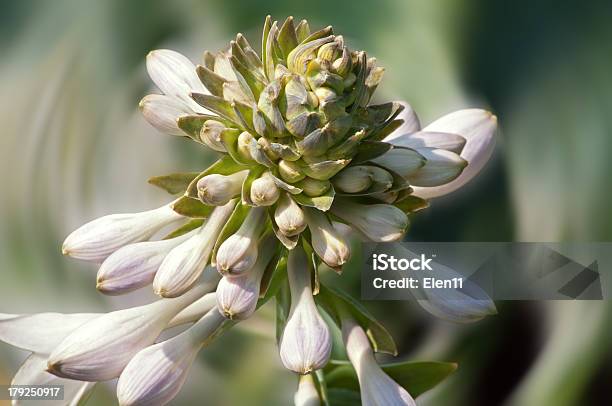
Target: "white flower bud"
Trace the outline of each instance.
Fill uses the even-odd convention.
[[[221,245],[218,250],[216,256],[216,265],[219,272],[224,275],[228,274],[237,275],[249,270],[256,262],[258,254],[258,240],[266,220],[266,209],[262,207],[253,207],[236,233],[227,238]]]
[[[96,288],[102,293],[110,295],[117,295],[127,293],[152,283],[158,269],[165,257],[172,249],[192,236],[196,231],[192,231],[176,238],[166,240],[141,242],[124,246],[112,254],[103,262],[98,271]]]
[[[230,175],[211,174],[203,177],[197,182],[198,197],[205,205],[220,206],[224,205],[227,203],[233,198],[240,194],[243,182],[248,174],[248,170],[243,170]]]
[[[395,206],[384,204],[363,205],[351,202],[346,199],[338,199],[333,204],[331,210],[333,214],[346,221],[359,230],[371,240],[377,242],[384,242],[397,241],[403,237],[409,224],[408,218],[404,212]]]
[[[416,172],[406,177],[411,185],[431,187],[445,184],[457,178],[468,164],[465,160],[455,153],[441,149],[422,148],[417,151],[427,159],[425,165]]]
[[[273,204],[279,199],[280,191],[277,185],[270,175],[265,174],[262,176],[254,180],[251,185],[250,198],[254,205],[261,206],[269,206]]]
[[[226,276],[221,279],[217,288],[217,293],[216,297],[219,311],[228,319],[241,320],[249,318],[255,310],[258,301],[262,276],[275,250],[277,241],[274,236],[269,236],[261,243],[262,247],[257,260],[253,268],[241,275],[235,276]]]
[[[340,171],[332,180],[334,186],[337,190],[346,193],[358,193],[367,190],[372,184],[372,173],[364,166],[353,166]]]
[[[311,233],[313,247],[318,256],[329,266],[333,268],[338,268],[345,264],[348,260],[350,256],[350,250],[349,246],[342,236],[335,230],[325,215],[318,210],[305,207],[303,209],[306,216],[306,220]]]
[[[176,297],[190,289],[200,276],[208,262],[218,236],[233,210],[235,205],[235,199],[222,206],[216,207],[207,220],[194,235],[170,251],[161,264],[155,276],[153,283],[154,292],[163,297]]]
[[[149,239],[155,232],[168,225],[184,218],[173,210],[168,204],[159,208],[139,213],[107,215],[87,223],[71,233],[63,243],[62,252],[66,255],[83,260],[100,263],[116,250],[128,244]]]
[[[298,390],[296,392],[294,396],[294,406],[320,406],[320,399],[312,374],[307,374],[305,375],[300,375],[299,378]]]
[[[466,139],[466,143],[461,152],[461,158],[468,162],[467,168],[453,181],[443,185],[429,188],[415,187],[415,195],[427,199],[445,195],[463,186],[479,173],[493,154],[495,143],[495,133],[497,129],[497,117],[488,111],[477,109],[466,109],[454,112],[444,116],[425,127],[423,131],[430,132],[441,132],[457,134]]]
[[[287,269],[291,294],[291,309],[280,342],[280,357],[285,367],[300,374],[306,374],[324,367],[329,359],[331,351],[331,336],[327,325],[319,313],[316,306],[312,295],[311,280],[307,258],[305,252],[299,246],[289,252],[288,265]]]
[[[390,378],[380,367],[377,363],[375,358],[368,338],[363,329],[351,320],[345,320],[342,320],[342,331],[348,357],[356,372],[360,386],[361,401],[364,406],[387,405],[395,405],[416,406],[415,401],[406,390]]]
[[[278,202],[274,215],[275,222],[281,233],[287,236],[294,236],[300,234],[306,227],[306,223],[304,213],[298,204],[287,194],[283,193]]]
[[[397,173],[403,177],[409,176],[419,170],[426,163],[425,158],[416,151],[412,149],[404,148],[396,148],[389,151],[377,158],[372,160],[372,162],[376,163]]]
[[[212,309],[194,325],[185,331],[167,340],[148,347],[137,353],[129,362],[121,374],[117,386],[117,397],[121,406],[144,405],[164,405],[171,401],[180,390],[185,381],[190,368],[198,352],[217,331],[225,320],[216,309]]]
[[[151,94],[144,97],[139,103],[139,107],[144,117],[150,124],[161,132],[173,135],[184,135],[183,131],[177,126],[177,119],[184,115],[193,114],[193,110],[184,102],[175,97],[156,94]]]
[[[112,379],[118,376],[129,361],[138,351],[152,344],[173,317],[203,294],[202,289],[194,289],[177,299],[165,299],[146,305],[113,312],[105,314],[82,325],[64,339],[51,354],[48,360],[48,371],[56,376],[83,381],[102,381]]]

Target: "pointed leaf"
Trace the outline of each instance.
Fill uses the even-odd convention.
[[[174,211],[184,216],[192,218],[207,218],[213,210],[215,206],[208,206],[203,203],[199,199],[183,196],[175,202],[171,206]]]
[[[166,175],[159,176],[155,176],[148,179],[148,183],[163,189],[171,194],[175,194],[184,193],[189,185],[199,174],[199,172],[189,172],[185,173],[174,173]]]

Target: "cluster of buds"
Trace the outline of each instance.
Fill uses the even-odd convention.
[[[270,298],[277,298],[280,358],[285,367],[301,376],[295,404],[320,404],[321,376],[312,374],[329,363],[333,337],[319,307],[319,271],[330,269],[340,273],[351,257],[350,233],[374,242],[400,241],[409,226],[409,215],[428,206],[428,199],[446,194],[466,183],[479,171],[492,153],[496,118],[488,112],[475,109],[452,113],[423,128],[411,107],[403,102],[370,103],[385,70],[364,52],[351,50],[342,36],[335,35],[331,26],[312,33],[306,20],[295,25],[291,16],[281,25],[266,18],[260,56],[241,33],[227,48],[216,53],[205,52],[198,67],[181,54],[167,50],[152,51],[147,58],[147,71],[163,94],[148,95],[139,104],[146,119],[164,133],[184,136],[220,154],[219,160],[200,173],[178,173],[152,178],[150,182],[180,196],[158,209],[137,213],[105,216],[81,227],[65,238],[63,253],[72,257],[101,264],[97,276],[97,290],[108,295],[124,294],[150,285],[160,299],[148,305],[102,314],[3,316],[0,320],[0,339],[31,351],[35,360],[22,368],[36,372],[18,374],[15,384],[31,383],[37,379],[69,381],[75,398],[82,397],[94,382],[118,378],[117,395],[121,405],[166,404],[177,394],[197,353],[222,331],[249,317]],[[344,334],[347,353],[361,385],[362,404],[414,405],[412,397],[379,368],[359,317],[346,312],[347,301],[328,299],[326,311],[343,315],[337,320]],[[165,341],[154,343],[165,329],[190,323],[188,329]],[[26,331],[34,325],[48,329],[40,338]],[[176,229],[166,236],[159,234],[173,224]]]

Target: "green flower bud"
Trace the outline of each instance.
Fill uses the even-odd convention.
[[[332,182],[337,190],[346,193],[358,193],[366,190],[373,184],[373,176],[366,166],[353,166],[345,169],[340,172],[332,178]]]
[[[305,178],[305,175],[300,171],[300,167],[297,163],[290,161],[280,160],[278,166],[279,173],[282,179],[290,183],[294,183],[299,181]]]
[[[329,190],[331,183],[327,180],[319,180],[307,177],[295,185],[303,189],[303,193],[309,196],[313,197],[320,196]]]

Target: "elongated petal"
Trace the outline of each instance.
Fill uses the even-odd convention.
[[[291,308],[287,322],[280,341],[280,356],[285,367],[300,374],[305,374],[321,368],[328,362],[331,351],[331,336],[327,325],[317,310],[312,294],[310,273],[306,256],[304,252],[299,246],[289,252],[288,267],[288,274],[291,293]]]
[[[195,230],[175,238],[167,240],[141,242],[124,246],[109,256],[102,264],[98,271],[97,278],[97,288],[100,292],[111,295],[124,294],[152,283],[156,273],[167,254],[174,248],[195,234]]]
[[[147,56],[146,64],[149,75],[153,81],[164,94],[178,99],[182,101],[187,105],[191,107],[194,112],[207,112],[190,98],[190,92],[210,94],[199,79],[196,72],[196,68],[190,60],[181,54],[174,51],[161,49],[150,52]]]
[[[321,404],[319,394],[315,385],[314,380],[311,374],[301,375],[299,378],[298,390],[296,392],[294,396],[294,406],[318,406]]]
[[[16,347],[37,353],[44,354],[49,354],[68,335],[80,326],[100,315],[93,313],[67,314],[55,313],[40,313],[38,314],[15,315],[9,314],[0,314],[0,340]]]
[[[400,104],[404,106],[404,110],[399,114],[397,118],[404,120],[404,123],[384,139],[385,142],[390,142],[400,137],[402,137],[406,134],[411,134],[421,130],[421,125],[418,117],[416,113],[412,107],[407,102],[403,101],[399,101]]]
[[[441,149],[422,148],[417,150],[427,160],[424,166],[414,173],[407,177],[410,184],[416,186],[434,186],[443,185],[457,178],[468,164],[465,160],[455,153]]]
[[[50,355],[48,361],[48,371],[57,376],[72,379],[87,381],[102,381],[112,379],[118,376],[129,361],[138,351],[152,344],[171,319],[183,309],[203,295],[201,289],[194,289],[179,298],[173,299],[163,299],[147,305],[113,312],[105,314],[82,325],[64,339]]]
[[[188,114],[193,114],[193,110],[185,103],[179,99],[170,96],[154,94],[146,95],[140,102],[139,106],[145,119],[154,127],[160,131],[172,135],[185,135],[183,131],[177,126],[177,120],[180,116]]]
[[[423,131],[419,131],[411,134],[405,134],[389,141],[385,140],[396,146],[399,146],[411,148],[434,148],[443,149],[460,154],[466,144],[466,140],[463,136],[455,134],[441,132]]]
[[[184,293],[192,287],[201,275],[209,259],[218,235],[229,217],[235,205],[235,199],[222,206],[216,207],[207,221],[194,235],[170,251],[161,264],[153,282],[153,286],[155,293],[163,297],[176,297]]]
[[[206,294],[184,309],[172,319],[168,325],[169,328],[184,324],[192,323],[197,321],[217,305],[216,292],[211,292]],[[218,275],[218,273],[212,268],[205,270],[208,271],[212,271]]]
[[[368,339],[363,329],[351,320],[342,320],[342,331],[348,357],[356,371],[360,385],[361,401],[364,406],[390,405],[405,406],[416,406],[415,401],[406,390],[394,381],[381,369],[377,363]]]
[[[467,183],[480,172],[492,155],[495,145],[495,133],[497,129],[497,117],[488,111],[478,109],[468,109],[454,112],[442,117],[426,127],[423,131],[434,132],[444,132],[458,134],[468,140],[461,153],[461,157],[469,163],[467,167],[458,178],[447,184],[435,187],[427,188],[415,187],[415,195],[426,199],[438,197],[455,191]]]
[[[157,231],[166,226],[183,218],[168,206],[163,206],[157,209],[137,213],[108,215],[94,220],[73,231],[65,240],[62,249],[64,254],[78,259],[100,263],[116,250],[126,245],[136,242],[147,240]]]
[[[424,166],[426,162],[425,158],[420,153],[413,149],[403,148],[396,148],[398,149],[393,149],[387,152],[383,155],[373,160],[373,162],[385,167],[399,174],[404,177],[410,176]]]
[[[46,356],[34,353],[30,355],[21,366],[11,381],[11,386],[25,385],[29,386],[36,385],[59,385],[63,387],[63,400],[45,400],[43,404],[53,406],[77,405],[79,401],[87,395],[93,388],[96,383],[71,380],[55,376],[45,371],[47,363]],[[12,404],[15,406],[40,405],[41,400],[14,400]]]
[[[171,401],[180,390],[196,355],[225,320],[216,309],[212,310],[190,328],[182,333],[163,342],[151,346],[137,353],[130,361],[120,376],[117,386],[117,397],[121,406],[142,405],[164,405]]]

